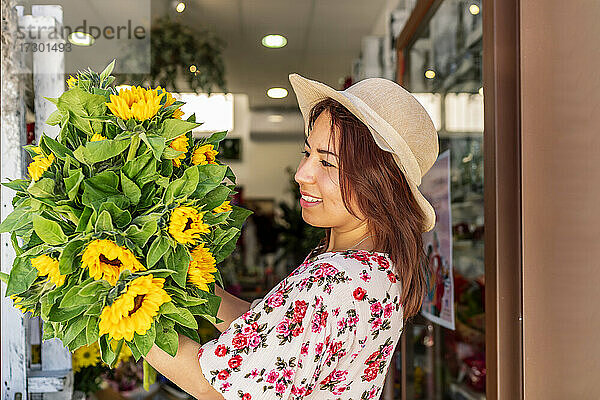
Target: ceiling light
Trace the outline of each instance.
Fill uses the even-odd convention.
[[[191,65],[189,68],[189,69],[191,73],[195,73],[197,71],[197,67],[195,65]]]
[[[283,121],[283,116],[278,114],[272,114],[267,117],[267,120],[272,123],[279,123]]]
[[[75,45],[82,46],[91,46],[95,41],[94,37],[91,34],[83,32],[72,32],[68,37],[69,42]]]
[[[483,95],[483,87],[480,87],[479,90],[479,94],[482,95]]]
[[[182,13],[184,11],[186,6],[185,3],[181,2],[179,2],[176,6],[176,10],[178,13]]]
[[[436,72],[430,69],[425,72],[425,77],[429,79],[433,79],[434,78],[436,74],[434,73]]]
[[[285,88],[274,87],[267,90],[267,96],[278,99],[283,98],[287,96],[288,92]]]
[[[469,12],[473,15],[475,15],[479,14],[480,10],[479,6],[475,4],[471,4],[469,7]]]
[[[262,38],[262,45],[269,48],[279,48],[283,47],[287,44],[287,40],[284,36],[276,34],[271,34],[273,35],[268,35]]]

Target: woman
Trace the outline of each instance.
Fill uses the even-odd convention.
[[[378,78],[365,79],[343,91],[337,91],[321,83],[292,74],[290,78],[307,128],[303,156],[295,175],[302,194],[302,218],[311,225],[326,228],[326,237],[289,276],[284,279],[253,307],[217,287],[215,293],[223,297],[218,317],[225,321],[215,325],[223,334],[201,346],[186,337],[180,336],[178,355],[173,359],[155,345],[145,359],[158,370],[198,399],[365,399],[378,398],[405,320],[418,312],[426,289],[425,271],[427,260],[422,244],[422,232],[431,230],[435,224],[435,212],[418,189],[422,177],[432,166],[438,156],[438,136],[430,118],[414,97],[394,82]]]

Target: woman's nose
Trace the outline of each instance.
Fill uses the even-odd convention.
[[[311,168],[309,163],[303,160],[298,167],[296,172],[294,178],[297,183],[302,184],[310,183],[314,182],[314,174]]]

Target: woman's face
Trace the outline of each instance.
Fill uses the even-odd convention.
[[[298,184],[302,194],[318,199],[318,202],[310,203],[300,199],[303,220],[314,227],[330,227],[343,232],[352,230],[358,226],[361,221],[350,214],[343,204],[339,182],[338,146],[334,144],[333,138],[331,144],[332,148],[327,149],[331,133],[331,122],[329,113],[325,110],[316,120],[304,146],[305,153],[302,157],[294,178]],[[364,218],[353,203],[352,208],[359,217]]]

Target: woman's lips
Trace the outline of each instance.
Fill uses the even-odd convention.
[[[318,205],[320,205],[322,202],[322,200],[321,200],[317,202],[308,202],[301,198],[300,199],[300,203],[301,207],[308,208],[308,207],[312,207]]]

